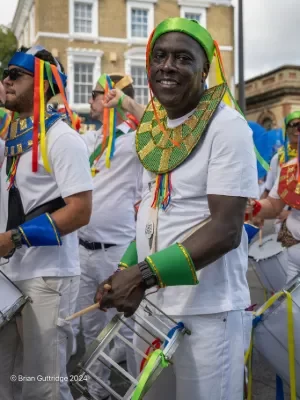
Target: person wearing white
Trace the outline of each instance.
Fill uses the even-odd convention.
[[[288,248],[287,251],[288,262],[287,269],[287,283],[296,276],[296,275],[300,273],[300,210],[292,208],[286,220],[286,225],[292,235],[299,243]],[[269,194],[268,199],[273,203],[275,199],[276,206],[283,209],[285,204],[282,202],[281,198],[278,193],[278,187],[279,179],[278,179]]]
[[[286,140],[288,141],[287,150],[287,159],[290,160],[297,156],[298,138],[297,131],[295,131],[294,123],[298,124],[297,123],[298,118],[300,113],[296,112],[289,113],[285,119]],[[280,172],[280,167],[285,161],[285,151],[284,147],[280,147],[278,151],[273,157],[270,164],[270,169],[268,172],[265,185],[265,189],[263,193],[260,198],[265,200],[274,186],[277,178]],[[287,218],[290,211],[288,206],[285,206],[275,222],[275,229],[277,233],[280,231],[282,224]]]
[[[118,114],[117,121],[117,135],[115,151],[110,168],[105,166],[106,150],[93,161],[95,151],[100,144],[104,147],[102,128],[98,131],[90,131],[82,136],[88,147],[91,158],[91,167],[94,172],[94,185],[92,215],[89,224],[79,230],[80,247],[81,277],[80,291],[77,301],[77,310],[82,309],[92,304],[99,283],[106,279],[116,271],[119,262],[130,242],[135,239],[135,204],[141,199],[142,167],[137,157],[134,144],[135,140],[135,131]],[[92,312],[81,317],[81,323],[85,345],[87,348],[116,313],[113,309],[106,313],[98,311]],[[103,121],[103,105],[104,89],[98,81],[90,99],[91,118]],[[90,379],[88,386],[90,394],[100,399],[108,397],[107,391]],[[109,384],[109,370],[99,363],[93,372]],[[126,347],[127,362],[132,374],[136,374],[134,355]],[[123,92],[131,97],[135,95],[131,83],[123,88]],[[119,75],[111,75],[110,78],[115,84],[121,81],[124,77]],[[132,340],[132,332],[124,329],[123,333],[127,339]],[[79,328],[79,320],[74,322],[77,333]],[[121,346],[115,341],[114,352]]]
[[[0,398],[4,400],[73,400],[68,384],[66,365],[71,354],[73,339],[72,325],[64,319],[75,311],[75,303],[79,288],[80,270],[77,229],[89,222],[91,212],[93,183],[90,174],[87,147],[78,134],[59,116],[46,114],[47,146],[46,150],[51,172],[47,171],[41,155],[41,146],[38,147],[37,171],[33,173],[33,151],[29,141],[27,150],[20,154],[15,175],[8,171],[7,165],[11,160],[11,146],[12,136],[8,137],[6,150],[8,154],[3,164],[1,176],[0,245],[0,256],[9,258],[5,267],[5,273],[31,301],[26,304],[18,317],[7,324],[0,333]],[[46,61],[57,67],[57,73],[65,77],[57,62],[47,50],[37,47],[29,50],[24,48],[14,56],[6,73],[4,84],[6,91],[6,108],[19,113],[19,119],[12,123],[10,133],[17,129],[17,139],[27,135],[32,135],[34,79],[34,72],[31,68],[32,58]],[[46,215],[51,224],[53,232],[57,240],[56,244],[50,243],[39,228],[39,221]],[[19,374],[24,376],[21,387],[9,377],[15,374],[16,368],[21,370]],[[17,212],[16,205],[11,203],[11,194],[16,192],[20,194]],[[48,90],[50,82],[45,82],[45,103],[52,97],[52,92]],[[18,242],[12,235],[13,230],[22,233],[22,241]],[[22,221],[24,216],[26,222],[14,227],[12,221],[18,218]],[[58,88],[54,80],[53,89],[59,94]],[[49,228],[44,224],[44,233]],[[31,225],[31,233],[27,229]],[[1,264],[6,261],[2,257]]]
[[[180,155],[176,147],[187,148],[188,156],[169,172],[171,176],[170,201],[166,208],[159,207],[156,228],[149,220],[149,213],[157,196],[157,172],[153,173],[154,155],[150,167],[143,152],[151,148],[149,143],[141,139],[149,133],[150,138],[157,135],[156,125],[148,124],[154,106],[149,104],[137,133],[138,153],[144,166],[142,199],[137,218],[137,246],[138,263],[111,277],[99,286],[95,299],[101,298],[103,307],[115,307],[129,316],[135,312],[147,289],[159,286],[159,291],[149,297],[163,312],[184,323],[192,332],[191,336],[185,336],[176,353],[172,365],[165,370],[151,388],[145,399],[200,400],[239,400],[243,398],[244,364],[244,353],[248,346],[251,328],[251,315],[244,310],[250,306],[250,295],[246,275],[248,264],[248,240],[243,224],[247,197],[258,198],[258,188],[256,161],[251,130],[242,115],[220,102],[226,90],[222,85],[205,91],[205,82],[215,49],[213,40],[208,32],[194,21],[190,21],[180,18],[169,18],[157,27],[147,48],[152,50],[148,60],[150,86],[157,101],[157,109],[165,126],[166,139],[177,141],[172,148]],[[185,276],[191,276],[189,283],[173,283],[181,265],[176,266],[166,258],[158,265],[152,260],[175,248],[185,248],[184,258],[188,260]],[[195,127],[196,121],[201,121],[204,132],[190,153],[189,143],[183,139],[197,132]],[[153,235],[156,229],[156,249],[152,255]],[[145,351],[145,344],[136,336],[136,343]],[[214,106],[216,110],[205,126],[209,112]],[[191,262],[199,282],[195,281],[194,274],[190,272]],[[112,290],[104,292],[104,284],[109,284]],[[192,232],[200,223],[206,221],[204,225],[196,231]],[[159,273],[168,269],[163,278]],[[167,160],[172,160],[166,151]]]

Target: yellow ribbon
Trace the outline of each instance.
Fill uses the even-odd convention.
[[[47,171],[47,172],[51,173],[51,170],[48,158],[47,151],[46,137],[45,120],[45,103],[44,82],[44,61],[40,59],[40,80],[39,85],[40,107],[40,139],[41,153],[44,166]]]
[[[223,76],[222,78],[221,69],[218,61],[216,58],[216,77],[217,85],[224,83]],[[226,90],[223,100],[223,102],[230,107],[232,107],[232,102],[229,95],[227,91]]]
[[[289,292],[285,292],[285,293],[287,297],[287,320],[288,340],[288,344],[289,364],[290,382],[290,386],[291,400],[296,400],[296,386],[295,363],[295,353],[294,332],[293,309],[293,302],[291,294]]]

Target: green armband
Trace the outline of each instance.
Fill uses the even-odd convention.
[[[195,285],[199,283],[197,277],[195,268],[192,260],[188,252],[185,247],[178,243],[163,250],[148,256],[145,260],[149,265],[153,272],[156,276],[161,288],[169,286],[188,285]]]
[[[135,265],[138,264],[137,250],[136,247],[136,241],[132,241],[118,264],[119,268],[127,268]]]

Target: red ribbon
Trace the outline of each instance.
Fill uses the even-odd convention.
[[[37,173],[38,167],[38,134],[39,130],[40,110],[40,60],[35,56],[34,79],[34,108],[33,131],[33,136],[32,141],[33,139],[32,152],[32,171]]]
[[[150,350],[152,354],[153,350],[151,346],[149,346],[146,351],[145,353],[148,358],[144,358],[141,363],[140,368],[140,372],[142,372],[149,358],[150,352]],[[160,349],[161,345],[161,342],[159,338],[157,338],[152,342],[152,346],[157,350]]]
[[[255,204],[254,203],[253,211],[251,216],[254,217],[261,211],[262,207],[261,203],[258,201],[254,200]],[[249,214],[246,214],[245,218],[245,222],[247,222],[249,219]]]

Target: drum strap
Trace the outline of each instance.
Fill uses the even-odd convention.
[[[9,189],[8,202],[8,214],[6,230],[7,231],[14,229],[21,225],[26,221],[28,221],[43,214],[47,212],[52,213],[57,210],[65,206],[65,203],[62,197],[57,198],[50,201],[42,205],[37,207],[29,213],[25,215],[21,197],[20,193],[17,187],[14,185]],[[13,161],[13,157],[8,157],[7,160],[6,171],[7,175],[11,167]]]
[[[291,400],[297,400],[296,387],[296,378],[295,355],[294,326],[293,313],[293,300],[290,292],[286,291],[281,291],[274,294],[264,305],[257,313],[254,313],[255,317],[253,321],[253,326],[251,336],[251,340],[249,348],[245,356],[245,364],[248,365],[249,376],[248,385],[248,400],[252,400],[252,364],[253,342],[253,338],[256,325],[261,321],[262,316],[266,310],[270,308],[277,300],[283,296],[286,296],[287,317],[288,351],[289,364],[290,386]]]
[[[149,379],[152,374],[154,369],[157,364],[158,360],[159,361],[162,367],[165,368],[169,366],[169,363],[165,358],[163,351],[159,349],[156,349],[151,355],[139,379],[139,381],[132,396],[132,400],[140,400],[143,398],[144,392],[145,387]]]

